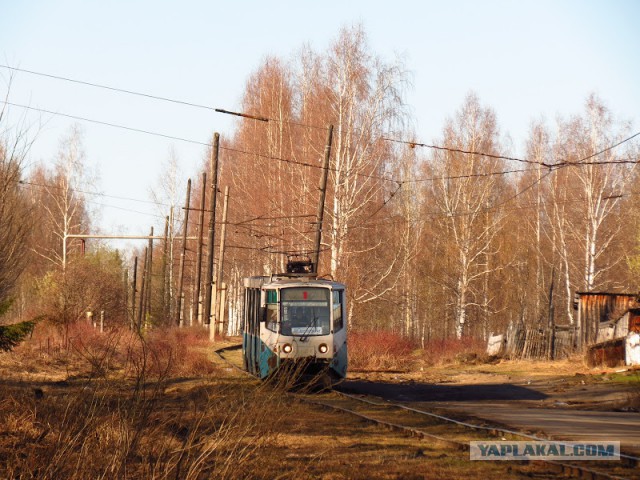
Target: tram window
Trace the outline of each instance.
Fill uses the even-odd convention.
[[[278,314],[278,304],[267,304],[266,315],[266,328],[274,332],[278,332],[278,326],[277,322]]]
[[[266,319],[265,317],[266,324],[266,328],[274,332],[278,332],[278,290],[266,290]]]
[[[338,331],[342,329],[344,325],[343,321],[342,304],[342,291],[333,291],[333,320],[334,332]]]
[[[327,288],[309,287],[289,287],[280,290],[280,302],[281,334],[306,337],[316,335],[328,335],[330,331],[330,292]]]
[[[266,303],[269,304],[273,304],[277,303],[277,290],[266,290]]]

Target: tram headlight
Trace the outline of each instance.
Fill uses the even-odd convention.
[[[321,344],[318,348],[320,353],[325,354],[323,353],[327,353],[328,349],[328,346],[325,344]]]
[[[284,344],[282,347],[282,351],[287,354],[291,353],[292,351],[292,346],[289,344]]]

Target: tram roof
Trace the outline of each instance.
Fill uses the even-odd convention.
[[[271,276],[261,276],[247,277],[243,279],[243,285],[248,288],[260,288],[264,286],[280,287],[293,286],[328,286],[339,289],[344,288],[344,284],[325,279],[321,279],[311,276],[299,276],[277,275],[273,275]]]

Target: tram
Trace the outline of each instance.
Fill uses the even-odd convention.
[[[288,365],[306,376],[322,376],[334,383],[347,376],[347,329],[345,284],[318,278],[313,273],[313,265],[309,262],[288,262],[287,273],[268,276],[256,276],[243,279],[244,294],[243,331],[243,356],[244,366],[247,371],[262,379],[268,378]]]

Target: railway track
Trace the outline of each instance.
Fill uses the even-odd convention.
[[[425,409],[419,409],[400,403],[395,403],[364,396],[341,392],[339,387],[330,392],[312,394],[306,393],[288,393],[299,401],[312,405],[354,416],[366,422],[430,443],[435,443],[459,452],[469,451],[469,442],[475,440],[501,440],[520,441],[524,440],[541,441],[553,439],[535,436],[523,431],[492,425],[486,422],[479,422],[453,418]],[[568,478],[603,479],[640,479],[640,458],[629,455],[621,454],[621,461],[578,462],[543,460],[530,461],[542,468],[540,476],[544,477],[543,470],[550,470],[552,474],[561,475]],[[239,348],[234,346],[217,350],[217,355],[236,370],[248,375],[241,367],[238,361],[240,356],[236,354]],[[514,463],[521,464],[526,462],[517,461]]]
[[[549,439],[531,435],[525,432],[495,426],[485,423],[472,423],[468,421],[451,418],[434,412],[415,408],[402,404],[375,400],[337,391],[319,396],[305,396],[304,401],[315,405],[358,416],[366,421],[419,438],[439,443],[461,451],[469,451],[469,441],[476,440],[507,440],[517,441],[526,440],[544,441]],[[540,460],[533,461],[550,466],[557,473],[577,478],[598,479],[617,479],[640,478],[638,467],[640,458],[622,454],[620,461],[602,462],[579,462]]]

